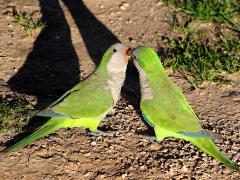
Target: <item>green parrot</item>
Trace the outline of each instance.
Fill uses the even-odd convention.
[[[86,128],[95,133],[99,124],[113,107],[119,99],[121,88],[124,82],[125,78],[128,61],[131,56],[131,49],[120,43],[116,43],[109,48],[104,54],[98,68],[89,76],[64,94],[58,99],[47,107],[46,109],[39,111],[35,111],[35,115],[38,116],[50,117],[50,119],[33,133],[19,142],[12,146],[1,151],[4,153],[12,151],[30,144],[36,140],[56,131],[61,128],[66,128],[81,127]]]
[[[206,153],[214,157],[229,167],[235,170],[238,170],[238,166],[221,153],[211,139],[215,139],[219,137],[215,134],[203,129],[197,116],[181,91],[168,77],[157,54],[153,49],[146,47],[138,47],[133,51],[132,56],[134,60],[134,63],[139,73],[141,89],[141,97],[140,108],[145,122],[153,127],[157,141],[161,141],[166,137],[171,137],[180,138],[189,141]]]

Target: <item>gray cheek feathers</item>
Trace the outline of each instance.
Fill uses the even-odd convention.
[[[141,100],[153,99],[153,93],[151,88],[150,87],[149,82],[146,75],[145,71],[141,68],[137,60],[134,60],[134,63],[136,67],[138,70],[140,79],[141,91]]]

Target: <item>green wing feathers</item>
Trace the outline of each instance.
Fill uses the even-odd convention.
[[[113,103],[113,98],[110,89],[106,88],[108,87],[107,80],[110,77],[105,73],[101,73],[101,69],[98,69],[97,71],[88,78],[79,84],[74,87],[75,90],[68,95],[67,98],[64,99],[52,108],[53,112],[64,114],[74,118],[86,118],[95,117],[95,118],[103,114],[104,114],[112,107]]]

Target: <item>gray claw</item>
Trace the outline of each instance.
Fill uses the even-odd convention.
[[[90,132],[91,135],[96,136],[111,136],[111,137],[116,133],[114,132],[105,132],[97,129],[97,131],[95,132]]]

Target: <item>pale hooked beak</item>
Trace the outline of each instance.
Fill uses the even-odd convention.
[[[127,56],[127,60],[130,60],[132,53],[132,49],[128,47],[127,47],[123,49],[125,55],[126,53]]]

